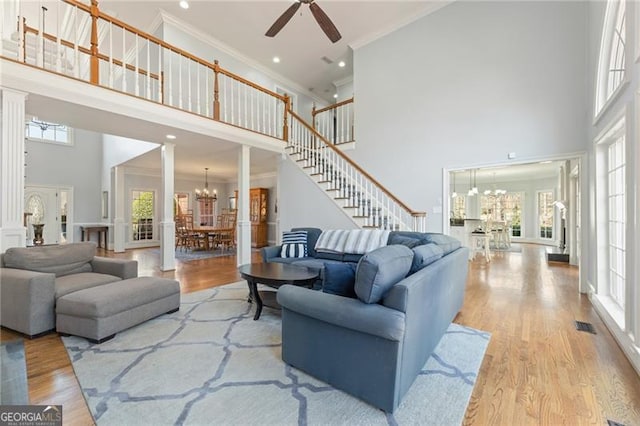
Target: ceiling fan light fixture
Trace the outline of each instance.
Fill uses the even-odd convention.
[[[343,38],[331,20],[321,8],[314,0],[300,0],[293,3],[281,14],[267,31],[265,35],[269,37],[273,37],[279,33],[282,29],[291,19],[295,15],[302,3],[304,3],[308,5],[314,18],[327,37],[334,43]]]

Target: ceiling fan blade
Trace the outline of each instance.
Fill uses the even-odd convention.
[[[330,19],[322,9],[315,2],[311,2],[309,6],[314,17],[318,23],[320,27],[331,41],[335,43],[342,37],[338,30]]]
[[[300,7],[301,3],[297,1],[289,7],[274,23],[268,30],[265,35],[269,37],[274,37],[288,22],[295,14]]]

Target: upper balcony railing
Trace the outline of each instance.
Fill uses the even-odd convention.
[[[288,98],[251,82],[221,67],[216,60],[212,63],[199,58],[152,35],[139,30],[99,10],[97,1],[86,4],[76,0],[24,1],[7,1],[0,6],[3,10],[2,29],[2,56],[41,68],[172,107],[283,140],[286,135],[286,113],[289,102]],[[12,27],[6,16],[18,16]]]
[[[349,143],[355,141],[354,132],[354,97],[317,110],[314,107],[312,112],[313,120],[313,128],[327,140],[335,144]]]
[[[300,129],[300,119],[292,112],[290,98],[260,86],[221,67],[218,61],[208,62],[152,35],[139,30],[101,11],[96,0],[87,3],[76,0],[0,0],[0,56],[5,58],[167,106],[295,144],[301,143],[295,136],[289,137],[291,127],[290,118],[296,116],[296,129]],[[334,144],[353,140],[353,99],[314,112],[314,121],[320,122],[322,116],[342,117],[341,125],[332,127],[320,123],[334,137],[321,136],[314,132],[313,137],[324,143],[330,142]],[[336,158],[354,168],[359,177],[359,185],[380,196],[389,209],[405,210],[409,218],[423,217],[424,213],[411,211],[343,154],[339,153]],[[422,219],[416,228],[425,228]],[[363,184],[366,179],[372,183]]]

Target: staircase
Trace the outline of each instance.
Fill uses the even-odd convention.
[[[11,20],[0,19],[0,56],[46,70],[134,96],[284,141],[290,158],[341,208],[345,210],[359,228],[425,231],[426,213],[412,210],[338,149],[333,143],[353,142],[353,98],[313,112],[313,121],[332,143],[292,111],[290,98],[260,86],[221,67],[217,61],[209,62],[140,30],[125,24],[101,11],[94,0],[60,0],[51,5],[53,16],[62,18],[61,23],[45,26],[47,8],[41,8],[37,2],[17,0],[14,2],[0,2],[0,16],[17,16],[17,42],[5,43],[8,28],[15,28]]]
[[[358,227],[388,230],[425,231],[426,213],[414,211],[410,209],[342,152],[322,136],[291,110],[289,110],[290,120],[286,150],[292,161],[317,184],[338,207],[344,209]]]

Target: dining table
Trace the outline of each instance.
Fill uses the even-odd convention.
[[[211,248],[209,241],[209,236],[213,235],[215,240],[215,235],[219,235],[225,233],[229,233],[233,231],[233,228],[227,228],[212,226],[201,225],[201,226],[193,226],[193,232],[198,234],[204,237],[203,239],[204,243],[204,250],[210,250]]]

